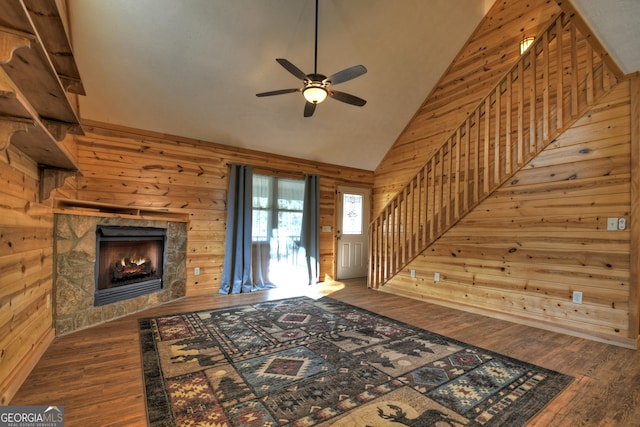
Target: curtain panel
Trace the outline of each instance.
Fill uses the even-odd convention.
[[[227,200],[227,221],[226,232],[225,255],[219,293],[224,294],[231,294],[248,292],[252,291],[252,222],[252,200],[253,170],[252,166],[232,164],[230,168],[229,185]]]
[[[309,279],[309,284],[314,284],[319,282],[319,257],[320,253],[319,244],[319,229],[320,207],[320,193],[319,176],[315,175],[305,175],[305,184],[304,207],[302,224],[301,245],[306,251],[306,261]]]

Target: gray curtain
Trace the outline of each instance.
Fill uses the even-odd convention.
[[[252,241],[251,237],[252,225],[252,166],[232,164],[230,168],[229,185],[227,200],[227,218],[225,255],[219,293],[224,294],[232,294],[248,292],[252,292]]]
[[[319,282],[319,258],[320,254],[319,245],[320,190],[319,181],[319,176],[315,175],[305,175],[304,209],[302,221],[301,246],[306,250],[306,259],[309,276],[309,284],[314,284]]]

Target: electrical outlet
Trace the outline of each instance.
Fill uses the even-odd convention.
[[[626,222],[625,218],[619,218],[618,221],[618,230],[625,230],[626,226]]]
[[[410,274],[412,278],[416,278],[417,274],[416,276],[416,271],[415,269],[411,269],[410,272]]]
[[[619,225],[618,218],[608,218],[607,221],[607,230],[611,231],[612,230],[617,230]]]
[[[435,272],[434,275],[434,282],[439,282],[440,280],[440,274],[439,272]]]
[[[582,300],[583,296],[582,292],[578,291],[573,291],[572,298],[572,302],[575,304],[582,304]]]
[[[194,274],[195,276],[199,276],[200,274],[200,269],[199,267],[195,267],[194,270]]]

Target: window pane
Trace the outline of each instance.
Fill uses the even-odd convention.
[[[252,217],[252,241],[261,242],[267,241],[269,236],[269,211],[264,210],[260,210],[254,209]]]
[[[273,178],[268,176],[254,175],[252,188],[253,194],[253,209],[265,209],[271,207],[271,202],[273,198],[272,193],[273,186],[272,185]]]
[[[302,213],[300,212],[278,211],[278,236],[288,237],[295,241],[299,241],[300,237],[302,220]]]
[[[362,230],[363,226],[362,222],[363,196],[358,194],[351,194],[345,193],[343,196],[343,210],[342,215],[343,217],[342,234],[353,234],[357,235],[362,234]]]
[[[277,209],[296,210],[303,211],[304,187],[304,181],[287,179],[278,179],[278,198]]]

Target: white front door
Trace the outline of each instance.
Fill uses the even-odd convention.
[[[337,238],[337,280],[361,277],[366,277],[368,272],[368,233],[370,202],[370,189],[338,186],[338,217],[336,234]]]

